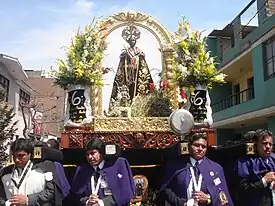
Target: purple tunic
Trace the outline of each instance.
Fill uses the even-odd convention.
[[[198,168],[203,177],[203,181],[202,192],[204,188],[210,194],[211,198],[211,204],[209,205],[216,206],[221,206],[222,204],[220,197],[220,193],[225,193],[228,203],[223,205],[232,206],[234,205],[230,196],[224,175],[223,168],[218,164],[205,157],[202,161],[198,166]],[[187,199],[187,189],[191,180],[191,176],[190,167],[192,167],[189,155],[184,157],[180,157],[177,159],[175,159],[168,163],[166,169],[163,183],[160,189],[161,190],[166,187],[171,189],[177,196],[177,197]]]
[[[117,205],[124,205],[129,203],[134,196],[135,191],[135,187],[131,170],[128,161],[124,158],[119,157],[116,161],[106,161],[103,167],[100,171],[101,174],[106,181],[114,199]],[[94,172],[94,168],[89,164],[85,164],[77,168],[76,174],[74,179],[72,183],[71,192],[75,194],[79,195],[83,197],[88,196],[92,193],[91,188],[91,178]]]
[[[64,198],[69,194],[70,190],[70,185],[65,175],[64,169],[62,165],[58,162],[54,162],[55,167],[57,174],[58,178],[60,182],[61,189],[63,194],[63,198]]]
[[[271,153],[269,157],[267,158],[268,160],[268,164],[263,158],[259,157],[253,157],[249,156],[241,158],[237,161],[237,168],[238,176],[244,178],[248,178],[252,180],[258,180],[262,178],[262,175],[260,175],[264,172],[275,171],[275,154],[273,153]]]
[[[275,171],[275,154],[273,153],[272,152],[268,158],[267,157],[268,163],[264,159],[258,156],[246,156],[241,158],[237,160],[236,166],[234,169],[237,173],[240,179],[245,179],[251,182],[252,183],[261,182],[263,177],[265,173],[273,171],[274,173]],[[262,204],[261,202],[262,196],[270,195],[271,197],[271,190],[263,188],[262,189],[258,188],[263,191],[254,191],[258,194],[254,196],[251,192],[254,192],[251,190],[247,190],[250,188],[246,188],[247,192],[251,191],[249,196],[249,193],[246,198],[245,196],[244,203],[241,204],[243,204],[251,206],[258,206]],[[261,194],[261,192],[263,193],[265,194]],[[270,194],[266,194],[266,192],[268,193]]]

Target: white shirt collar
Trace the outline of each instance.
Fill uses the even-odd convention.
[[[190,156],[190,161],[193,167],[194,165],[195,167],[195,163],[198,162],[199,162],[199,165],[201,163],[203,159],[198,160],[198,161],[191,157]]]
[[[95,171],[98,166],[100,170],[101,169],[102,169],[105,163],[105,160],[104,160],[97,166],[93,166],[93,167]]]

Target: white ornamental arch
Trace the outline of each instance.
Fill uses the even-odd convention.
[[[104,28],[103,37],[104,35],[106,39],[110,33],[115,30],[121,27],[131,24],[145,29],[152,33],[157,40],[160,46],[161,55],[162,61],[162,70],[164,75],[167,76],[166,74],[171,70],[172,64],[172,60],[171,60],[173,52],[173,39],[171,34],[161,23],[151,16],[140,12],[130,11],[125,12],[120,12],[110,16],[97,23],[97,29]],[[102,89],[99,87],[93,89],[92,100],[93,113],[97,116],[103,116],[102,105]]]

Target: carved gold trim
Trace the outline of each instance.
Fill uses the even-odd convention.
[[[165,62],[164,64],[165,66],[163,71],[164,77],[164,79],[167,79],[169,83],[170,82],[172,81],[171,77],[172,71],[171,73],[173,66],[173,58],[174,52],[171,48],[170,50],[164,51],[163,55],[164,55]],[[170,99],[172,104],[172,108],[175,110],[178,109],[178,102],[177,97],[178,99],[177,89],[176,85],[170,84],[168,84],[168,86],[166,90],[166,94]]]
[[[102,88],[99,86],[91,86],[89,90],[90,98],[91,96],[91,101],[92,115],[95,116],[101,116],[102,114]]]
[[[170,128],[168,122],[168,118],[154,117],[143,117],[121,118],[115,118],[110,117],[106,118],[95,118],[92,124],[93,131],[119,132],[123,131],[140,132],[151,132],[149,131],[156,132],[169,132]]]
[[[120,12],[116,14],[115,13],[112,17],[116,20],[124,22],[135,22],[144,21],[148,19],[149,17],[148,15],[138,12],[134,12],[128,11],[130,12]]]
[[[125,11],[127,12],[120,12],[110,16],[102,21],[99,22],[98,25],[99,28],[105,28],[104,34],[109,34],[116,29],[123,26],[130,24],[134,24],[143,28],[149,31],[155,36],[158,41],[160,45],[161,50],[165,50],[169,48],[172,48],[173,42],[171,34],[163,25],[154,18],[152,16],[145,14],[141,12],[129,11]],[[103,35],[106,37],[109,35]]]
[[[130,165],[130,168],[150,168],[163,166],[161,164],[155,165],[157,164],[153,165]]]

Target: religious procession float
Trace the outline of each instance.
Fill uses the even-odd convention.
[[[67,48],[65,60],[59,60],[59,70],[55,73],[56,83],[67,91],[67,97],[65,129],[61,137],[61,144],[64,156],[64,166],[70,180],[75,168],[84,157],[79,154],[86,142],[96,137],[100,138],[108,144],[116,144],[115,150],[120,151],[120,155],[128,159],[132,169],[136,186],[136,198],[131,201],[135,204],[153,205],[154,194],[156,190],[163,161],[167,155],[179,155],[189,153],[185,137],[193,133],[207,133],[210,148],[208,153],[214,160],[222,162],[218,158],[229,161],[228,153],[224,150],[217,155],[214,128],[210,127],[213,122],[209,91],[214,83],[220,84],[225,83],[225,75],[216,70],[214,58],[207,50],[205,40],[200,33],[192,30],[187,20],[183,18],[179,23],[177,31],[173,33],[169,32],[164,26],[151,16],[138,12],[129,11],[115,14],[105,19],[96,19],[83,30],[78,31]],[[153,74],[149,62],[151,55],[138,46],[143,36],[143,29],[152,34],[158,44],[155,49],[159,51],[161,68]],[[116,39],[123,39],[126,45],[122,50],[115,53],[107,54],[108,46],[113,42],[108,42],[108,36],[118,31],[122,32]],[[117,62],[115,67],[102,64],[107,55],[113,56]],[[110,85],[109,89],[104,89],[105,85]],[[157,75],[158,81],[154,80]],[[112,76],[108,80],[107,76]]]

